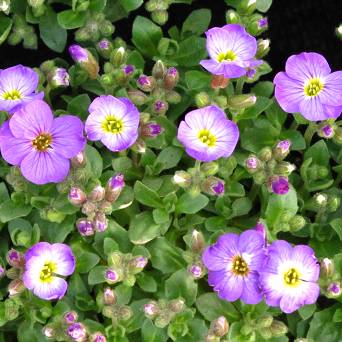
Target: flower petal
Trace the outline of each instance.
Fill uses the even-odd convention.
[[[248,277],[243,277],[243,282],[244,280],[242,294],[240,299],[246,303],[247,304],[258,304],[262,299],[263,298],[262,293],[259,287],[259,283],[258,276],[256,273],[252,273],[247,276]]]
[[[296,245],[293,249],[292,259],[296,261],[302,265],[301,272],[301,279],[307,281],[312,281],[314,282],[318,280],[320,271],[320,267],[318,262],[314,254],[314,251],[309,246],[303,245]]]
[[[225,72],[223,63],[220,63],[215,60],[202,60],[201,62],[200,60],[200,65],[204,68],[211,73],[215,75],[223,75]]]
[[[319,93],[319,97],[322,103],[325,104],[333,106],[342,106],[342,71],[337,71],[325,77],[325,80],[323,90]]]
[[[219,297],[225,300],[230,301],[235,301],[241,297],[243,289],[243,277],[236,276],[228,271],[225,276],[221,271],[210,271],[208,275],[208,281],[210,285],[217,283],[219,285],[214,286],[214,290],[218,292]]]
[[[299,106],[299,110],[302,115],[308,120],[313,121],[319,121],[324,120],[328,118],[326,113],[325,112],[322,104],[319,98],[320,97],[314,97],[310,98],[306,98],[300,102]]]
[[[95,112],[99,115],[103,117],[105,117],[108,115],[113,115],[118,118],[122,118],[126,112],[126,105],[117,98],[111,95],[101,95],[93,100],[89,107],[89,112],[91,113]]]
[[[70,275],[74,272],[75,268],[75,258],[72,251],[70,247],[64,244],[58,243],[56,243],[52,245],[51,253],[52,255],[52,261],[56,264],[57,268],[55,272],[56,274],[66,276]]]
[[[37,282],[36,286],[33,289],[33,293],[40,298],[46,300],[55,300],[60,299],[65,295],[68,286],[66,281],[64,279],[57,277],[53,277],[52,281],[50,282]]]
[[[101,140],[105,133],[102,127],[103,122],[107,116],[104,114],[96,112],[92,112],[88,117],[85,123],[85,129],[88,140],[95,141]]]

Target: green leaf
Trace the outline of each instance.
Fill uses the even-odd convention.
[[[197,284],[192,276],[185,270],[183,269],[176,272],[169,278],[165,282],[165,294],[168,299],[176,299],[180,297],[184,299],[189,307],[195,302],[197,293]]]
[[[162,208],[163,206],[161,202],[161,198],[159,197],[158,193],[145,185],[141,182],[137,181],[134,186],[134,191],[135,199],[139,202],[147,206],[149,206],[155,208]]]
[[[121,0],[120,2],[125,10],[128,12],[130,12],[138,8],[143,4],[143,0]]]
[[[12,19],[8,17],[1,13],[0,16],[0,45],[5,41],[9,34],[11,30],[12,26]]]
[[[150,319],[146,319],[143,324],[141,328],[141,334],[142,342],[166,342],[168,339],[165,329],[159,328],[154,325]]]
[[[12,220],[11,220],[8,225],[8,230],[12,241],[14,245],[19,246],[23,246],[27,248],[31,246],[32,240],[33,230],[32,226],[30,222],[20,218]],[[38,235],[39,233],[39,227],[38,229]]]
[[[101,12],[105,8],[107,1],[108,0],[90,0],[90,4],[89,5],[88,10],[97,12]],[[105,11],[104,13],[106,13]]]
[[[328,166],[329,164],[330,154],[327,146],[323,139],[318,141],[318,142],[313,145],[308,149],[307,150],[304,155],[304,160],[306,160],[310,158],[312,158],[312,163],[315,164],[323,166]]]
[[[272,95],[274,89],[274,85],[272,82],[268,81],[260,81],[262,82],[258,82],[251,90],[251,92],[258,96],[269,97]]]
[[[306,320],[312,316],[315,312],[317,307],[316,308],[316,304],[312,304],[310,305],[306,305],[302,307],[298,310],[299,315],[301,316],[303,320]]]
[[[182,29],[182,35],[183,35],[188,32],[189,32],[196,35],[200,35],[207,30],[211,20],[211,11],[208,9],[200,9],[198,10],[194,10],[186,19],[183,24]]]
[[[158,174],[163,171],[174,167],[178,164],[183,154],[183,149],[179,148],[180,147],[169,146],[161,151],[154,163],[153,166],[155,175],[156,174]]]
[[[107,269],[107,267],[105,266],[96,266],[89,272],[88,277],[88,281],[89,285],[94,285],[99,284],[105,282],[105,273]]]
[[[185,74],[185,81],[189,90],[198,90],[206,88],[210,83],[211,76],[207,73],[201,72],[202,71],[190,70],[192,71],[187,71]]]
[[[334,230],[342,242],[342,220],[341,218],[337,218],[333,220],[330,223],[331,226]]]
[[[76,253],[76,262],[77,260],[76,267],[76,271],[79,273],[87,273],[93,268],[97,265],[100,260],[100,258],[97,254],[89,252],[83,251],[80,252],[82,253]]]
[[[205,293],[198,297],[196,301],[196,306],[199,311],[204,317],[207,321],[212,321],[222,315],[226,317],[229,322],[237,321],[241,318],[239,313],[232,303],[219,299],[216,293]]]
[[[155,279],[151,276],[146,274],[146,272],[142,272],[137,278],[137,282],[139,286],[143,291],[147,292],[152,293],[157,291],[157,283]]]
[[[0,221],[4,223],[5,223],[17,218],[26,216],[30,213],[32,209],[32,205],[26,204],[15,203],[10,199],[0,204]]]
[[[179,199],[176,205],[176,207],[175,211],[179,213],[190,214],[194,214],[198,212],[202,209],[208,204],[209,200],[207,197],[202,194],[200,194],[195,197],[192,196],[188,193],[184,193]]]
[[[268,108],[273,102],[273,101],[265,97],[259,96],[258,95],[256,103],[252,106],[244,110],[242,113],[237,116],[237,120],[255,119],[253,118],[255,118]]]
[[[80,116],[79,117],[83,120],[84,120],[89,116],[88,109],[91,102],[91,101],[88,95],[86,94],[80,94],[72,99],[68,104],[67,109],[68,112],[74,115]]]
[[[93,173],[94,177],[98,178],[101,176],[103,168],[103,161],[100,154],[99,153],[95,148],[89,145],[87,145],[85,150],[86,152],[87,163],[88,162],[89,162],[91,169]]]
[[[258,11],[263,12],[267,12],[271,6],[272,4],[272,0],[256,0],[256,7]]]
[[[239,198],[234,201],[232,205],[232,208],[233,212],[231,216],[231,217],[242,216],[247,214],[252,208],[252,204],[251,200],[247,197],[243,197],[245,198]]]
[[[177,53],[173,58],[179,65],[188,67],[193,66],[197,66],[200,61],[205,58],[207,54],[205,46],[206,42],[205,38],[192,36],[179,43],[179,49]]]
[[[159,41],[163,36],[161,28],[148,19],[140,16],[137,16],[133,24],[132,36],[132,40],[135,46],[140,50],[142,54],[147,56],[152,57],[157,55],[157,48]]]
[[[71,10],[66,10],[61,12],[57,14],[57,20],[59,24],[62,28],[69,29],[75,29],[83,26],[86,20],[86,18],[87,12],[85,11],[79,12],[81,11],[74,11],[70,9]]]
[[[46,45],[51,49],[57,52],[63,52],[67,41],[67,33],[65,29],[58,25],[56,12],[55,14],[51,8],[47,8],[45,14],[40,17],[39,28],[40,32],[40,36]]]

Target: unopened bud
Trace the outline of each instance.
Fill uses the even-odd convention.
[[[70,190],[68,197],[69,200],[71,204],[75,205],[73,206],[81,207],[86,200],[86,195],[81,189],[76,187],[72,187]]]
[[[195,103],[198,108],[202,108],[206,106],[210,105],[211,101],[210,97],[209,96],[206,92],[201,92],[197,94],[196,93],[195,99]]]
[[[321,262],[320,261],[321,271],[321,276],[327,277],[331,277],[334,273],[335,269],[334,264],[332,260],[328,258],[323,258]]]
[[[273,321],[273,316],[268,314],[265,314],[257,320],[257,325],[262,328],[266,328],[270,327]]]
[[[170,310],[176,313],[182,312],[185,307],[185,303],[184,299],[180,298],[179,299],[171,300],[169,304],[169,306]]]
[[[48,325],[43,327],[42,332],[45,337],[49,339],[51,339],[55,336],[55,332],[53,328],[54,327],[52,327]]]
[[[331,297],[335,297],[335,298],[340,296],[342,292],[341,287],[341,286],[340,282],[333,282],[329,284],[327,288],[328,295]]]
[[[256,103],[257,97],[253,94],[245,94],[241,95],[235,95],[228,98],[228,105],[230,108],[239,110],[240,109],[244,109],[252,106]]]
[[[291,232],[292,231],[298,231],[300,230],[305,226],[306,222],[304,217],[300,215],[295,215],[295,216],[291,218],[289,222]]]
[[[259,153],[258,155],[261,160],[266,162],[271,160],[272,156],[272,152],[271,148],[267,147],[264,147]]]
[[[4,277],[6,274],[6,269],[0,265],[0,279]]]
[[[70,324],[72,324],[76,322],[78,317],[78,314],[74,311],[69,311],[64,314],[63,318],[65,322],[65,323]]]
[[[334,212],[340,207],[341,201],[340,197],[337,196],[330,193],[328,197],[327,208],[329,212]]]
[[[267,237],[267,231],[265,226],[262,222],[258,221],[256,225],[252,228],[262,235],[263,238],[266,243]]]
[[[99,70],[99,66],[98,63],[92,54],[87,50],[78,45],[74,44],[69,47],[69,52],[73,60],[81,66],[88,74],[91,79],[96,79],[98,75]]]
[[[170,90],[171,90],[175,87],[178,82],[179,78],[179,75],[178,70],[174,67],[170,67],[166,72],[164,79],[164,88]]]
[[[122,173],[119,173],[111,177],[107,183],[105,194],[105,197],[108,202],[112,203],[116,201],[123,189],[125,185],[124,176]]]
[[[335,135],[334,133],[333,141],[338,144],[342,144],[342,129],[341,127],[337,127],[335,130]]]
[[[153,21],[160,25],[164,25],[167,22],[168,18],[168,12],[165,10],[156,10],[151,13],[151,17]]]
[[[224,77],[224,75],[212,75],[211,86],[214,89],[223,89],[227,87],[229,83],[229,78]]]
[[[117,299],[117,297],[115,293],[111,288],[107,287],[104,290],[103,296],[104,302],[107,305],[114,305],[116,303]]]
[[[335,32],[337,37],[341,40],[342,40],[342,24],[341,24],[337,27],[336,28]]]
[[[83,342],[87,340],[87,332],[85,326],[81,323],[77,322],[70,325],[68,327],[66,332],[72,341],[81,342]]]
[[[138,138],[135,143],[131,146],[132,151],[133,151],[140,154],[144,154],[146,151],[146,143],[143,139],[139,138]]]
[[[133,313],[132,309],[128,306],[124,306],[120,308],[118,315],[120,320],[125,321],[129,320],[133,315]]]
[[[257,42],[257,49],[256,58],[262,58],[267,55],[270,50],[270,40],[268,39],[259,39]]]
[[[254,155],[250,155],[246,160],[245,164],[246,164],[247,171],[250,173],[255,173],[260,167],[261,163],[259,159]]]
[[[262,17],[264,18],[260,18],[258,21],[258,25],[260,29],[267,29],[268,27],[268,21],[267,17]]]
[[[241,19],[240,17],[235,10],[228,10],[226,14],[226,20],[228,24],[235,24],[240,23]]]
[[[123,47],[121,47],[114,51],[111,57],[111,61],[114,66],[117,67],[121,66],[125,61],[126,55],[125,48]]]
[[[143,308],[144,312],[147,317],[152,318],[156,316],[159,312],[159,308],[157,303],[155,302],[151,302],[146,304],[145,304]]]
[[[99,202],[103,200],[105,196],[105,189],[100,185],[96,185],[98,186],[95,186],[93,190],[92,190],[88,196],[88,199],[93,202]]]
[[[94,219],[93,223],[94,229],[98,232],[104,232],[108,227],[108,220],[106,216],[103,212],[97,212]]]
[[[66,69],[62,68],[55,68],[48,74],[48,78],[50,85],[51,83],[52,88],[62,87],[66,87],[69,86],[69,75]]]
[[[256,0],[241,0],[238,6],[238,10],[242,12],[243,13],[247,14],[251,14],[255,11],[256,7]]]
[[[74,168],[79,168],[83,167],[86,163],[86,159],[84,151],[80,151],[76,156],[71,159],[71,163]]]
[[[140,75],[137,81],[137,86],[142,90],[146,92],[148,92],[152,91],[155,85],[155,80],[153,77],[144,75]]]
[[[276,164],[278,165],[274,168],[274,173],[281,176],[289,176],[296,168],[297,167],[293,164],[283,161],[279,162],[281,163]]]
[[[88,201],[87,201],[83,204],[82,209],[82,213],[88,216],[93,216],[95,212],[97,209],[97,207],[95,203]]]
[[[224,95],[218,95],[213,98],[214,101],[217,105],[218,106],[222,108],[226,108],[227,106],[228,101],[226,96]]]
[[[110,284],[113,284],[119,281],[120,279],[119,274],[114,270],[110,268],[108,269],[107,269],[105,273],[105,277],[106,281]]]
[[[284,140],[279,142],[278,142],[274,149],[273,148],[273,153],[276,160],[280,161],[286,158],[290,151],[291,144],[290,140]]]
[[[199,265],[192,265],[188,268],[188,272],[196,279],[198,279],[202,277],[204,273],[203,271],[203,267]]]
[[[14,279],[16,280],[12,280],[9,284],[8,287],[9,297],[14,296],[21,293],[25,290],[25,286],[22,280],[20,279]]]
[[[147,264],[148,263],[148,259],[146,257],[142,256],[138,256],[131,259],[130,264],[130,265],[133,269],[133,273],[137,273],[141,271]]]
[[[330,139],[333,138],[335,131],[334,133],[334,128],[333,126],[329,124],[326,124],[319,128],[318,132],[317,132],[319,136],[326,139]]]
[[[148,97],[143,92],[139,90],[131,89],[132,90],[128,90],[128,93],[127,91],[130,100],[136,105],[142,105],[146,103],[148,99]]]
[[[313,198],[315,203],[318,207],[325,207],[327,205],[328,197],[326,194],[322,193],[316,193]]]
[[[108,59],[110,56],[113,49],[112,43],[107,39],[102,39],[97,45],[97,49],[103,57]]]
[[[227,319],[223,316],[221,316],[219,317],[211,323],[210,328],[210,332],[214,335],[218,337],[222,337],[227,334],[229,329],[229,325]]]
[[[154,65],[152,69],[152,76],[156,79],[162,79],[164,76],[166,72],[166,69],[164,63],[160,60],[158,60]]]
[[[150,122],[141,126],[141,136],[143,137],[147,137],[154,138],[161,134],[163,132],[163,128],[158,124],[155,122]]]
[[[181,95],[177,92],[173,90],[169,90],[165,95],[166,101],[170,104],[178,104],[181,100],[182,99]]]
[[[152,108],[153,112],[157,114],[165,114],[168,109],[168,105],[167,102],[160,100],[156,100],[153,105]]]
[[[196,230],[197,229],[193,230],[191,238],[191,247],[192,251],[197,252],[202,252],[203,249],[205,245],[205,241],[202,233],[198,231]]]
[[[135,70],[135,69],[134,65],[128,64],[130,65],[125,65],[127,66],[123,67],[123,70],[126,76],[129,76],[133,74]]]
[[[82,236],[90,236],[94,234],[95,232],[94,227],[91,221],[83,218],[82,218],[77,221],[76,226],[79,232]]]
[[[288,329],[286,325],[282,322],[277,320],[273,320],[273,321],[270,327],[271,332],[274,337],[280,336],[286,334],[288,331]]]
[[[215,162],[210,162],[201,164],[201,165],[200,169],[203,174],[207,176],[211,176],[216,174],[218,172],[219,168],[219,167],[218,163],[214,161]]]
[[[210,195],[218,196],[222,196],[224,194],[225,188],[225,182],[222,180],[218,178],[213,176],[208,176],[202,183],[202,190],[206,193]]]
[[[280,177],[272,177],[271,184],[271,188],[272,192],[279,195],[283,195],[288,193],[289,189],[289,183],[287,178],[282,176],[278,176]]]
[[[14,249],[12,249],[8,251],[7,256],[7,261],[10,266],[17,268],[23,267],[24,265],[24,257],[21,253]]]
[[[176,172],[172,179],[173,183],[183,188],[188,188],[191,184],[191,176],[188,172],[184,171],[176,171]]]
[[[89,341],[92,342],[106,342],[107,340],[105,336],[101,333],[99,332],[98,332],[94,333],[94,334],[90,336]]]

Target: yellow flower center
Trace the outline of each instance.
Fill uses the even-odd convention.
[[[119,119],[113,115],[110,115],[106,117],[107,118],[103,121],[102,126],[103,130],[107,133],[117,134],[122,133],[123,129],[123,121],[120,119]]]
[[[49,148],[52,141],[52,137],[51,134],[47,133],[40,133],[32,142],[32,144],[35,149],[39,151],[45,151]]]
[[[292,268],[291,269],[284,273],[284,281],[286,285],[294,287],[298,286],[300,281],[300,275],[299,273],[296,269]]]
[[[219,53],[217,57],[218,62],[229,61],[234,61],[236,58],[236,54],[231,50],[227,50],[229,51]]]
[[[13,90],[5,92],[3,95],[3,99],[8,100],[16,100],[21,99],[21,95],[19,91],[17,89],[13,89]]]
[[[245,260],[240,256],[235,256],[233,260],[232,267],[232,272],[236,275],[242,276],[246,276],[249,272],[249,269],[247,264]]]
[[[215,134],[214,136],[208,129],[203,129],[199,131],[198,136],[199,140],[203,143],[207,145],[208,147],[212,147],[215,146],[216,142],[217,138],[216,140]]]
[[[40,273],[40,280],[43,282],[49,282],[52,280],[54,271],[56,270],[56,266],[55,263],[51,262],[46,262],[48,263],[45,263]]]
[[[320,79],[318,78],[312,78],[305,84],[304,88],[304,92],[306,96],[312,97],[316,96],[323,90],[324,86],[324,85]]]

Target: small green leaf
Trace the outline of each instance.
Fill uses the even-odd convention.
[[[183,154],[183,149],[179,148],[180,147],[169,146],[161,151],[154,163],[153,167],[154,167],[155,174],[159,174],[161,171],[169,169],[175,167],[179,162]]]
[[[12,19],[8,17],[1,13],[0,16],[0,45],[5,41],[9,34],[11,30],[12,24]]]
[[[179,43],[179,49],[177,53],[173,58],[179,65],[188,67],[193,66],[197,66],[201,60],[205,58],[207,54],[205,46],[206,42],[205,38],[192,36]]]
[[[137,201],[147,206],[149,206],[155,208],[162,208],[163,206],[160,198],[157,192],[148,187],[141,182],[137,181],[134,186],[134,190],[135,198]]]
[[[190,70],[192,71],[187,71],[185,74],[185,81],[189,90],[197,90],[207,88],[210,83],[211,76],[207,73],[201,72],[202,71]]]
[[[71,10],[66,10],[61,12],[57,14],[57,19],[60,26],[66,29],[75,29],[83,26],[85,22],[87,12],[85,11],[79,12],[81,11],[74,11],[70,9]]]
[[[272,4],[272,0],[256,0],[256,7],[258,11],[263,12],[267,12],[271,6]]]
[[[159,328],[154,325],[151,320],[147,319],[146,319],[143,324],[141,328],[141,334],[142,342],[166,342],[168,339],[165,329]]]
[[[32,206],[28,204],[22,204],[16,203],[16,204],[11,200],[7,200],[0,205],[0,221],[4,223],[8,222],[16,218],[27,216],[31,211],[32,210]]]
[[[89,116],[88,109],[91,102],[91,101],[88,95],[86,94],[80,94],[72,99],[68,104],[67,109],[67,111],[71,114],[79,116],[82,120],[84,120]]]
[[[107,269],[107,267],[105,266],[96,266],[89,272],[88,277],[88,281],[89,285],[94,285],[99,284],[105,282],[105,273]]]
[[[205,31],[207,30],[211,20],[211,11],[208,9],[201,9],[197,10],[194,10],[186,19],[183,24],[182,29],[182,35],[183,35],[188,32],[189,32],[196,35],[200,35]]]
[[[176,212],[180,213],[189,214],[194,214],[198,212],[202,209],[208,204],[209,200],[206,196],[200,194],[195,197],[194,197],[187,193],[184,193],[179,199],[176,205]]]
[[[306,320],[310,318],[315,312],[317,307],[316,308],[316,304],[312,304],[310,305],[306,305],[302,307],[298,310],[299,315],[301,316],[303,320]]]
[[[89,252],[82,251],[81,253],[76,253],[76,261],[77,259],[76,267],[76,271],[79,273],[87,273],[93,268],[97,265],[100,260],[100,258],[97,254]]]
[[[342,242],[342,220],[341,218],[337,218],[333,220],[330,223],[331,226],[334,230]]]

